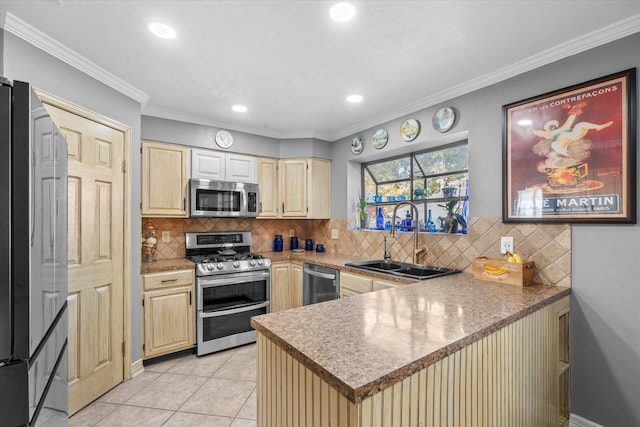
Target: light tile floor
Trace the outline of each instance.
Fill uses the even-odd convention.
[[[188,355],[145,366],[144,372],[116,387],[71,417],[68,424],[72,427],[91,426],[105,427],[112,426],[217,427],[256,427],[256,345],[252,344],[200,357]]]

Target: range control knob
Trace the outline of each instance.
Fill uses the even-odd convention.
[[[238,261],[234,261],[233,265],[235,268],[239,268],[240,264],[240,262]]]
[[[258,259],[258,261],[257,262],[259,266],[265,265],[264,264],[264,260],[262,259]]]
[[[218,270],[222,270],[223,268],[223,264],[221,263],[217,263],[216,267]]]
[[[210,272],[214,270],[214,264],[212,263],[208,263],[205,265],[205,269]]]
[[[256,265],[256,261],[252,259],[252,260],[249,261],[249,265],[251,266],[255,266]]]

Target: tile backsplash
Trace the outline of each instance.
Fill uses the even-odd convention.
[[[274,234],[283,235],[285,251],[289,248],[289,238],[291,229],[302,245],[305,239],[312,238],[317,243],[323,243],[328,252],[377,259],[383,258],[383,237],[387,236],[387,246],[394,260],[412,262],[413,233],[399,232],[394,238],[386,231],[353,230],[349,221],[345,219],[315,220],[257,219],[201,219],[143,218],[143,224],[148,220],[152,221],[157,231],[158,242],[156,253],[156,259],[181,258],[185,256],[185,242],[184,233],[190,231],[226,231],[249,230],[252,234],[252,251],[257,252],[268,252],[272,250]],[[534,279],[535,283],[554,284],[568,287],[571,283],[571,226],[566,224],[504,224],[501,218],[469,218],[469,233],[465,235],[435,234],[420,233],[419,238],[419,247],[425,247],[428,251],[421,256],[420,263],[471,271],[471,263],[474,257],[483,256],[499,258],[504,257],[499,252],[500,236],[514,236],[515,251],[528,260],[534,261],[536,269]],[[170,243],[162,243],[162,231],[170,231],[171,239]],[[337,230],[339,239],[331,239],[332,230]]]

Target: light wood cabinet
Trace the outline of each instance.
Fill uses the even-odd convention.
[[[188,173],[189,167],[188,148],[175,145],[146,141],[142,141],[142,215],[150,217],[188,217]]]
[[[375,291],[381,290],[383,289],[394,288],[399,286],[399,284],[397,283],[386,281],[384,280],[374,279],[372,285],[372,290]]]
[[[145,359],[170,353],[193,347],[195,343],[195,319],[194,270],[180,270],[167,272],[148,274],[142,275],[143,289],[144,333],[143,355]]]
[[[331,160],[308,158],[284,159],[279,160],[268,158],[258,158],[257,163],[257,180],[259,185],[261,213],[258,218],[293,218],[326,219],[330,218],[331,212]]]
[[[291,217],[325,219],[330,217],[331,211],[331,161],[322,159],[306,158],[302,159],[285,159],[279,161],[279,185],[280,191],[281,217]]]
[[[303,265],[292,261],[291,266],[291,272],[290,279],[291,277],[290,300],[290,308],[294,308],[301,307],[303,303]]]
[[[292,263],[288,261],[273,262],[271,268],[271,312],[281,311],[302,306],[302,266],[296,263]]]
[[[191,149],[191,178],[237,182],[256,183],[256,160],[254,157],[237,154],[204,149]]]
[[[557,425],[563,427],[569,425],[570,409],[570,368],[569,345],[570,321],[570,314],[569,299],[565,297],[563,306],[558,314],[558,397],[557,401],[558,413],[558,420]]]
[[[257,158],[257,180],[259,187],[259,205],[260,213],[258,218],[276,218],[279,216],[278,207],[278,160],[270,158]]]
[[[368,277],[345,272],[340,272],[340,298],[344,298],[373,291],[372,290],[372,279]]]

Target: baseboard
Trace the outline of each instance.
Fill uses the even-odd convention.
[[[138,359],[138,360],[132,363],[131,366],[131,377],[133,378],[145,371],[144,370],[143,361],[142,359]]]
[[[569,427],[603,427],[601,425],[584,418],[583,418],[572,413],[570,417]]]

